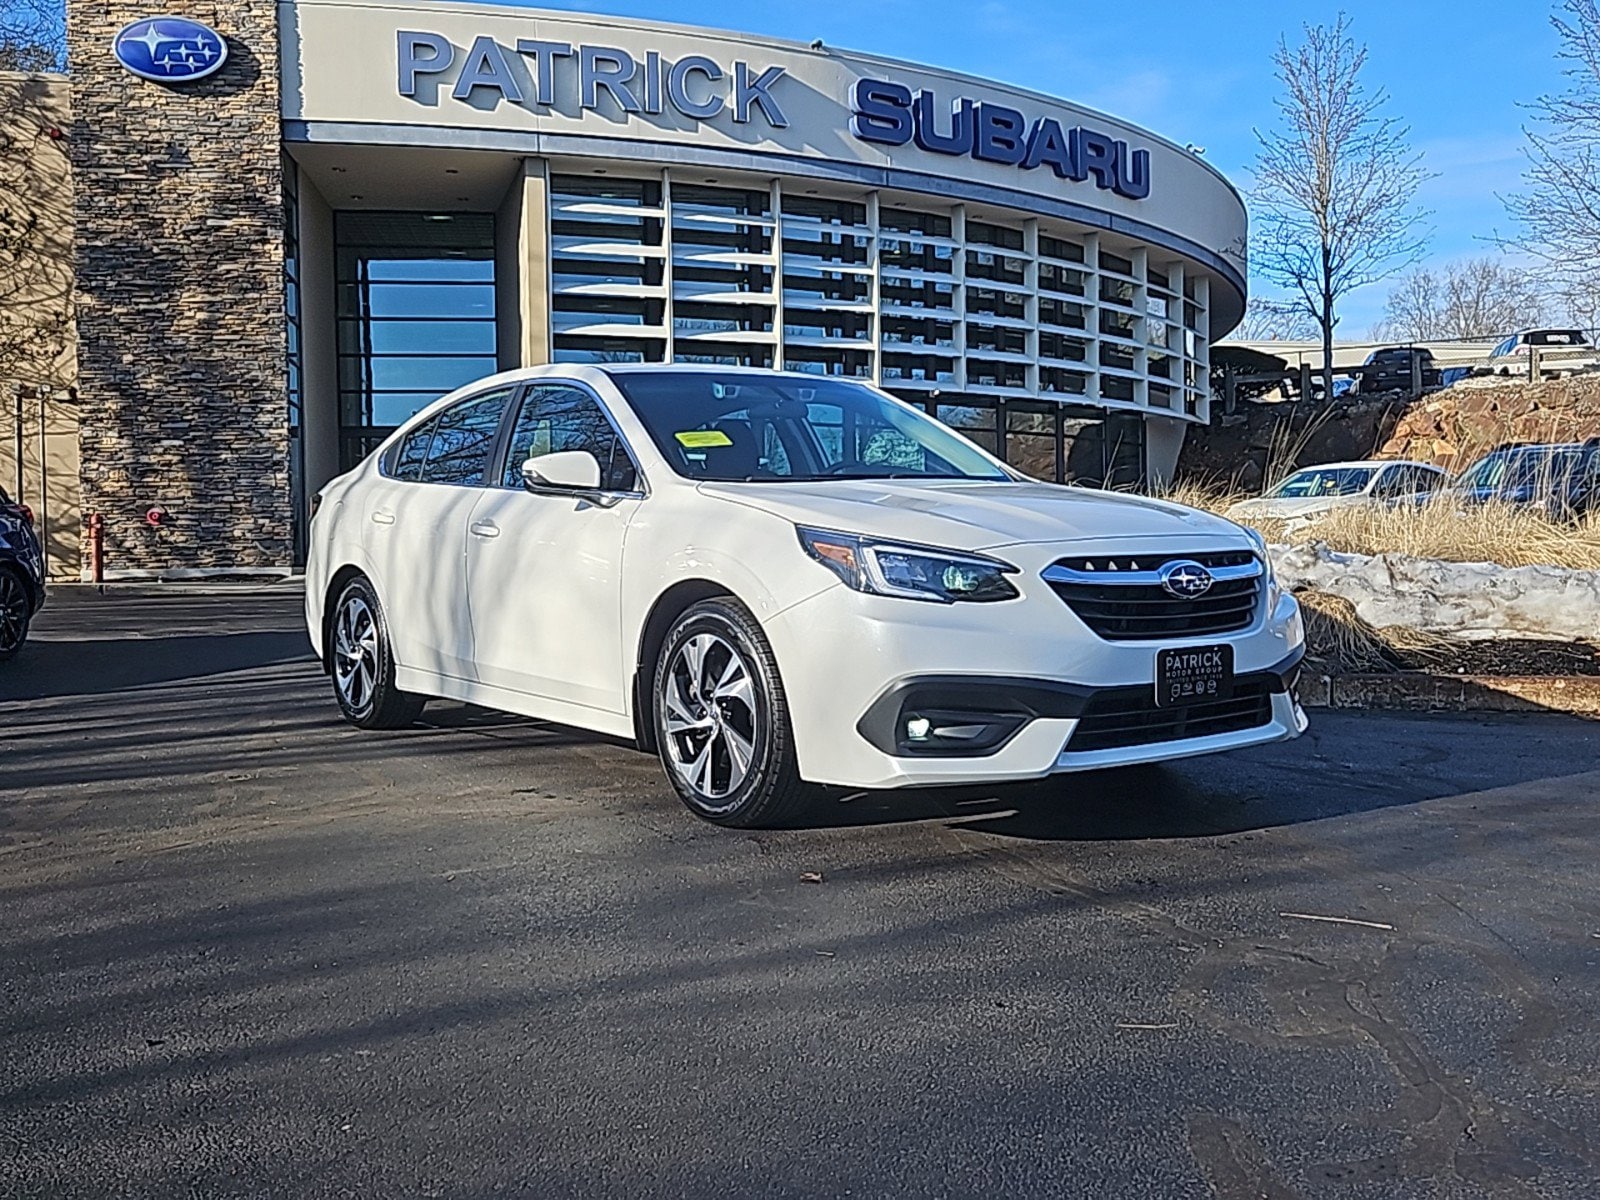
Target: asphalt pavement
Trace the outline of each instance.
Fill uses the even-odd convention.
[[[745,834],[700,824],[678,804],[651,757],[589,735],[451,704],[430,705],[417,729],[381,735],[345,727],[306,645],[293,595],[57,591],[22,657],[0,669],[0,1196],[1055,1197],[1586,1198],[1600,1194],[1600,725],[1557,715],[1491,717],[1324,713],[1301,741],[1192,762],[999,789],[830,796],[804,828]]]

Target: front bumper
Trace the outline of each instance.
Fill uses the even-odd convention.
[[[1042,565],[1028,560],[1016,581],[1023,598],[1002,603],[941,605],[865,595],[839,585],[766,621],[789,701],[800,773],[810,781],[847,787],[886,788],[1038,779],[1053,773],[1180,758],[1297,737],[1307,726],[1290,686],[1303,652],[1303,628],[1295,601],[1271,588],[1251,625],[1235,633],[1155,641],[1107,641],[1092,633],[1037,575]],[[1222,644],[1233,646],[1237,686],[1260,699],[1249,719],[1197,722],[1194,737],[1183,727],[1103,736],[1106,706],[1154,696],[1155,658],[1162,648]],[[904,735],[910,714],[962,735],[912,747]],[[1081,724],[1086,735],[1072,746]]]

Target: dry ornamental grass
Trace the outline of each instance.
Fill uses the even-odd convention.
[[[1296,529],[1284,528],[1282,522],[1265,522],[1261,532],[1271,541],[1306,542],[1319,540],[1335,551],[1370,555],[1393,554],[1457,562],[1487,562],[1509,567],[1544,565],[1581,570],[1600,570],[1600,519],[1592,515],[1581,522],[1557,523],[1531,509],[1506,504],[1462,505],[1441,499],[1418,508],[1390,508],[1379,505],[1359,505],[1333,511],[1322,519]]]
[[[1391,508],[1378,504],[1362,504],[1337,509],[1309,523],[1266,519],[1254,523],[1269,542],[1297,544],[1322,541],[1333,551],[1367,555],[1393,554],[1457,562],[1488,562],[1510,567],[1545,565],[1578,570],[1600,570],[1600,513],[1575,522],[1555,522],[1532,508],[1505,504],[1462,505],[1445,497],[1421,506]],[[1165,499],[1219,513],[1241,497],[1197,484],[1179,484],[1163,494]]]

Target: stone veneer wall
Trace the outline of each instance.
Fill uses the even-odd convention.
[[[129,0],[67,0],[74,120],[71,140],[76,187],[79,366],[83,511],[104,516],[106,575],[288,567],[291,559],[291,503],[289,490],[277,22],[274,0],[166,4],[155,11],[204,21],[228,41],[229,60],[219,73],[198,82],[168,86],[142,80],[121,68],[108,47],[122,25],[155,12]],[[147,524],[144,513],[154,505],[170,514],[160,527]]]

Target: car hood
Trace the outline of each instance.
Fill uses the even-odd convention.
[[[843,480],[808,483],[705,483],[698,486],[704,495],[767,512],[798,524],[842,532],[864,533],[890,540],[965,550],[990,549],[1007,545],[1112,538],[1224,536],[1245,544],[1240,528],[1223,518],[1171,503],[1138,496],[1043,483],[960,480]]]
[[[1327,512],[1336,507],[1357,502],[1365,498],[1359,494],[1352,496],[1334,496],[1267,499],[1260,498],[1243,501],[1230,507],[1228,513],[1231,518],[1245,520],[1267,518],[1286,519],[1316,515]]]

